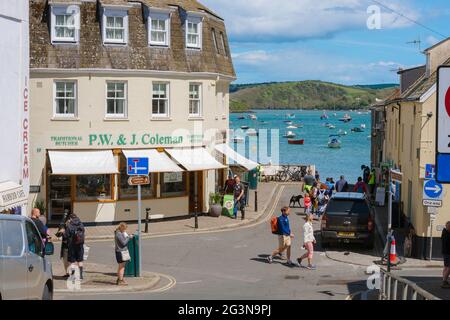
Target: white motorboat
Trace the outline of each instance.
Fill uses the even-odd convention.
[[[330,138],[328,143],[328,147],[331,148],[341,148],[341,141],[337,138],[340,136],[334,135],[330,135]]]
[[[352,119],[350,115],[349,114],[345,114],[343,118],[342,118],[338,120],[343,122],[347,123],[345,122],[350,122]]]
[[[341,130],[339,130],[337,134],[337,135],[342,136],[346,136],[348,134],[347,131]]]
[[[249,126],[241,126],[240,128],[243,130],[245,130],[249,129]]]
[[[286,128],[288,129],[297,129],[298,127],[294,125],[291,125]]]
[[[327,127],[330,129],[334,129],[337,128],[333,125],[331,124]]]
[[[360,127],[362,129],[366,129],[366,124],[361,124]]]
[[[296,134],[295,133],[291,131],[287,131],[283,136],[285,138],[292,138],[296,137]]]
[[[252,120],[257,120],[257,116],[255,115],[249,115],[249,118]]]

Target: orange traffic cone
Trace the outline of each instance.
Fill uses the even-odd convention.
[[[395,238],[392,238],[391,242],[390,255],[390,261],[391,265],[393,265],[395,264],[397,259],[396,250],[396,243]]]

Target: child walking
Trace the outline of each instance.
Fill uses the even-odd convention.
[[[307,215],[311,213],[311,204],[312,206],[311,199],[309,193],[305,193],[304,200],[304,213],[307,214]]]
[[[302,260],[307,259],[308,261],[308,265],[306,268],[310,270],[315,270],[316,268],[312,263],[314,248],[314,244],[316,244],[316,240],[314,236],[314,231],[312,223],[313,219],[313,215],[311,214],[307,214],[305,218],[305,223],[303,226],[303,246],[307,251],[304,255],[297,259],[297,262],[301,268]]]

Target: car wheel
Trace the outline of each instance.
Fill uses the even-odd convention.
[[[48,284],[46,284],[44,288],[43,294],[42,296],[42,300],[53,300],[53,295],[50,289]]]

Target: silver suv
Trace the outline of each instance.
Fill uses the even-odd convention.
[[[49,300],[53,299],[53,280],[51,262],[44,256],[53,254],[53,244],[48,242],[44,249],[44,245],[42,239],[33,221],[27,217],[11,215],[6,215],[0,214],[0,300],[36,299]]]

